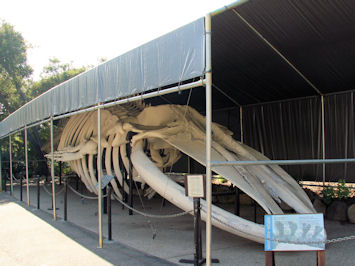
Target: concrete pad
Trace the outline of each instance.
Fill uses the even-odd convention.
[[[130,216],[126,207],[124,210],[119,202],[113,201],[112,206],[113,239],[118,244],[128,248],[124,250],[132,249],[152,256],[161,258],[161,265],[171,263],[180,264],[179,259],[193,259],[193,217],[189,215],[166,219],[154,219],[135,214]],[[264,265],[264,246],[228,233],[213,227],[212,236],[212,257],[220,260],[220,265]],[[84,228],[93,235],[94,245],[98,243],[97,232],[98,232],[97,201],[93,200],[83,199],[71,192],[68,196],[68,220],[77,227]],[[352,265],[355,260],[355,240],[326,245],[326,259],[327,265]],[[167,202],[163,207],[161,197],[155,197],[151,200],[144,199],[141,203],[139,197],[134,198],[134,207],[143,212],[163,215],[182,212],[179,209]],[[316,252],[280,252],[276,253],[276,265],[316,265]],[[335,221],[326,221],[325,225],[329,239],[345,236],[355,235],[355,224],[343,223]],[[104,245],[103,251],[108,251],[100,256],[110,262],[114,261],[114,254],[120,251],[120,246]],[[47,217],[51,217],[51,203],[50,198],[41,188],[41,209],[47,213]],[[241,216],[253,221],[253,206],[242,206]],[[57,196],[57,217],[63,217],[63,193]],[[31,186],[30,191],[31,204],[36,207],[36,188]],[[257,223],[263,223],[264,210],[257,208]],[[103,227],[104,237],[107,237],[107,215],[103,215]],[[203,224],[203,252],[205,252],[205,224]],[[80,185],[79,191],[87,195],[87,191]],[[15,197],[19,198],[19,188],[15,187]],[[140,265],[155,265],[146,261]],[[65,224],[67,223],[58,221],[53,224]],[[224,206],[230,209],[234,204]],[[57,186],[57,191],[61,191],[61,186]]]
[[[51,215],[40,210],[30,210],[34,208],[28,208],[22,203],[4,193],[0,193],[0,265],[109,265],[168,265],[171,264],[158,258],[147,255],[147,254],[113,241],[106,245],[105,249],[98,248],[97,235],[85,229],[79,227],[69,222],[64,222],[59,220],[53,221]]]

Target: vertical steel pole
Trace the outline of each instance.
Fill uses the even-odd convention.
[[[11,138],[11,134],[9,137],[9,162],[10,178],[10,195],[13,196],[13,177],[12,160],[12,149]]]
[[[240,107],[240,135],[241,143],[244,143],[244,134],[243,130],[244,132],[243,125],[243,110],[241,105]]]
[[[102,170],[101,151],[101,106],[99,103],[98,107],[97,116],[97,127],[98,132],[97,135],[98,139],[98,143],[97,150],[98,148],[97,155],[97,168],[98,174],[97,172],[98,180],[98,213],[99,233],[99,248],[103,248],[102,223],[102,203],[101,174]]]
[[[212,63],[211,40],[211,15],[207,14],[205,18],[205,29],[206,33],[205,37],[206,43],[206,103],[206,195],[207,206],[206,229],[206,265],[209,266],[211,265],[211,252],[212,234],[211,211],[212,194],[211,169],[211,153],[212,135],[211,131],[212,113]]]
[[[324,95],[321,95],[321,110],[322,128],[322,157],[324,160],[326,156],[325,155],[325,116],[324,99]],[[323,184],[323,189],[325,186],[325,180],[326,170],[324,162],[322,166]]]
[[[50,131],[51,149],[51,169],[52,187],[52,196],[53,214],[53,219],[56,220],[56,206],[55,189],[55,185],[54,166],[54,152],[53,133],[53,117],[51,117],[50,124]]]
[[[25,148],[25,162],[26,180],[26,187],[27,195],[26,199],[27,201],[27,205],[30,206],[29,188],[29,179],[28,162],[28,150],[27,133],[27,128],[26,125],[24,130]]]

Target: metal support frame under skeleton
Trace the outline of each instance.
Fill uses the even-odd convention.
[[[113,108],[101,110],[101,136],[98,140],[98,124],[97,113],[92,111],[75,115],[70,118],[62,130],[62,134],[56,152],[46,155],[50,159],[53,155],[55,160],[67,162],[78,175],[89,191],[99,195],[101,191],[96,185],[98,181],[97,176],[101,177],[105,173],[117,177],[110,182],[117,197],[123,198],[119,187],[123,187],[127,192],[128,186],[123,177],[119,161],[122,160],[124,169],[129,170],[129,158],[133,164],[133,180],[149,186],[145,191],[148,198],[157,193],[181,209],[188,211],[192,209],[192,199],[185,196],[184,188],[163,173],[163,169],[172,166],[180,157],[182,152],[205,166],[206,150],[206,124],[205,117],[189,106],[175,105],[145,106],[141,104],[123,104]],[[227,179],[255,200],[268,214],[283,213],[279,205],[282,200],[299,213],[316,213],[311,202],[295,180],[290,176],[278,165],[239,166],[235,165],[214,165],[212,170]],[[248,146],[232,138],[232,133],[226,128],[213,122],[212,127],[212,140],[211,161],[241,161],[268,160],[265,156]],[[263,244],[264,238],[264,225],[254,223],[233,214],[213,205],[211,218],[213,225],[229,232]],[[130,142],[131,148],[130,158],[127,157],[126,143],[129,132],[135,133]],[[101,157],[104,162],[104,169],[99,168],[97,175],[94,166],[96,157]],[[206,202],[202,200],[202,219],[206,219]],[[98,153],[98,142],[101,148]]]

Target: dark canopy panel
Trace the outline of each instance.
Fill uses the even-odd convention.
[[[355,59],[355,1],[346,0],[334,1],[317,1],[301,0],[297,1],[261,0],[254,0],[246,3],[235,10],[313,83],[323,94],[355,89],[355,61],[350,59]],[[212,18],[212,42],[213,82],[216,87],[220,88],[230,97],[242,105],[261,102],[265,102],[314,95],[318,93],[303,79],[274,51],[231,10],[230,10]],[[227,104],[225,99],[221,98],[222,94],[217,89],[214,96],[216,107]]]

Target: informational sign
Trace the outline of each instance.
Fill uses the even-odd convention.
[[[186,175],[185,178],[185,193],[188,197],[203,198],[205,195],[205,180],[204,175]]]
[[[295,251],[318,250],[325,250],[325,240],[326,236],[324,228],[324,223],[323,214],[293,214],[289,215],[264,215],[265,235],[265,251]]]
[[[110,182],[114,177],[115,176],[109,175],[104,175],[103,177],[102,175],[101,182],[101,189],[104,189]],[[95,187],[96,187],[96,189],[98,188],[99,184],[97,183]]]

